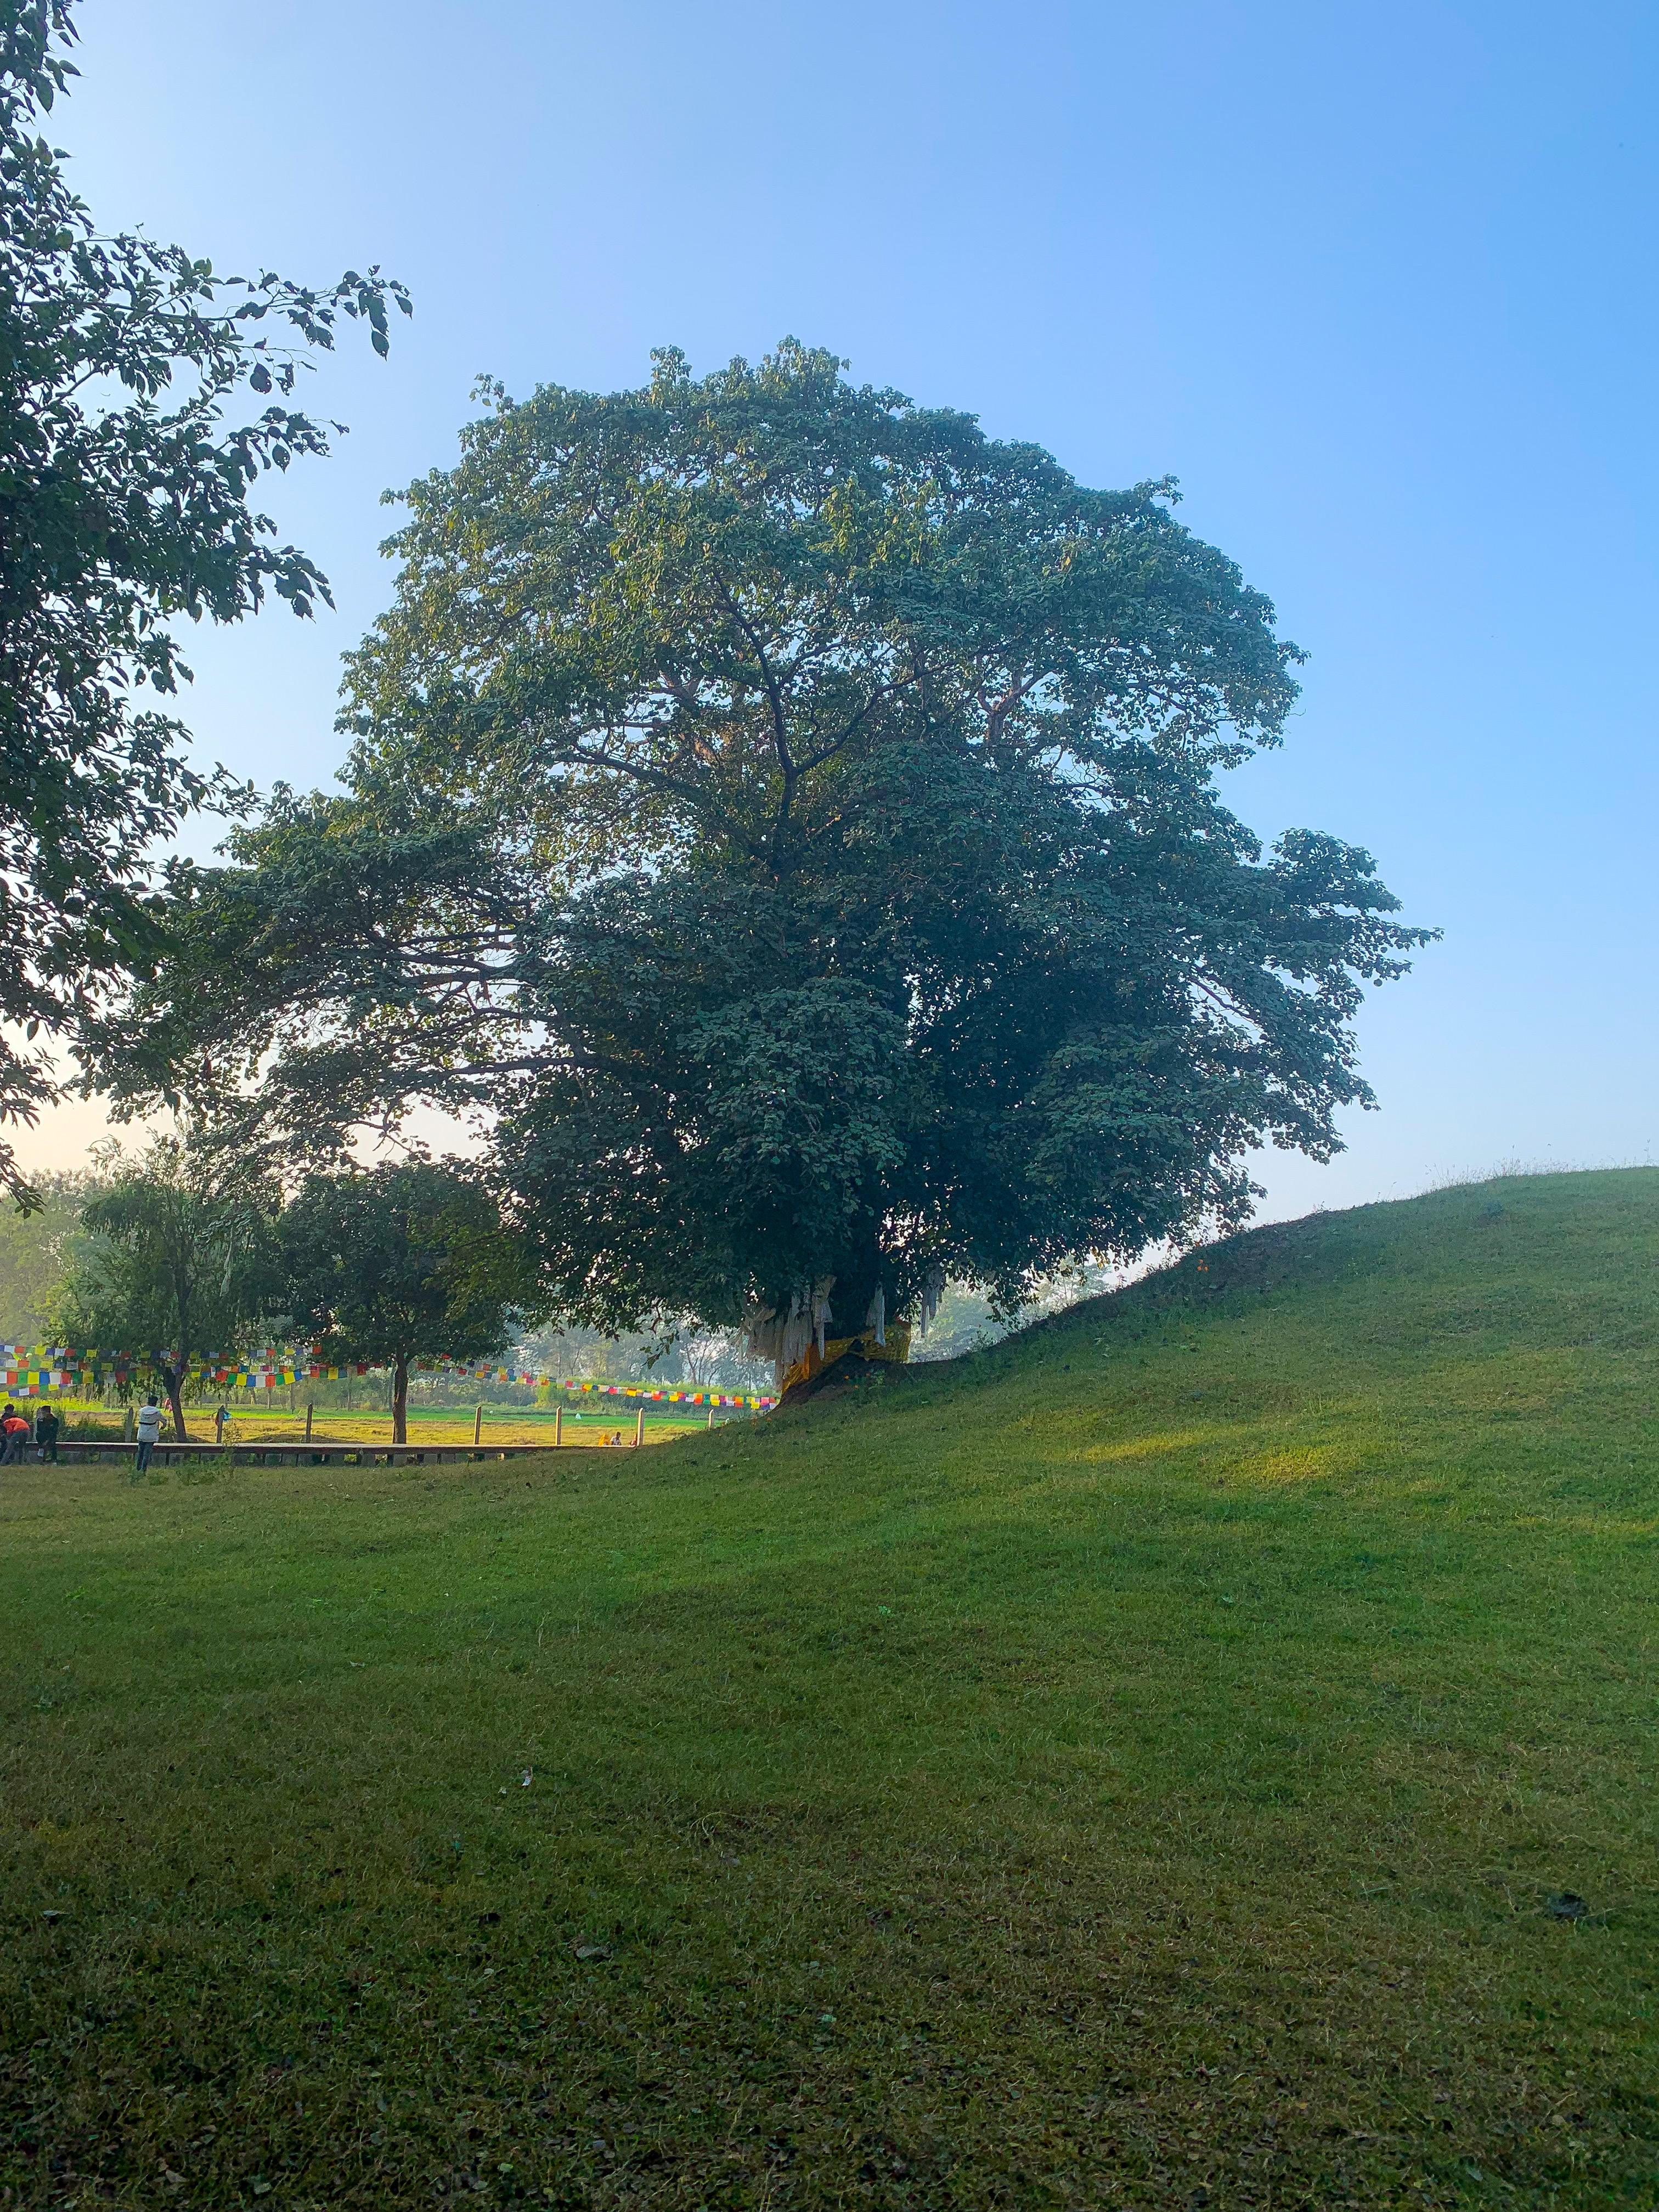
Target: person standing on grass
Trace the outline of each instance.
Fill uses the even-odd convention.
[[[58,1419],[53,1407],[48,1401],[41,1405],[35,1417],[33,1436],[42,1464],[58,1462]]]
[[[0,1453],[0,1465],[20,1464],[29,1433],[29,1423],[15,1405],[9,1401],[0,1419],[0,1437],[3,1441],[3,1451]]]
[[[147,1470],[155,1448],[159,1440],[162,1418],[156,1395],[152,1393],[139,1411],[137,1419],[137,1448],[133,1475],[135,1480]]]

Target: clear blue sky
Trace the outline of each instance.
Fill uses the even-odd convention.
[[[300,469],[271,498],[281,523],[333,576],[340,611],[303,627],[281,611],[199,641],[191,716],[203,749],[258,779],[325,780],[338,659],[386,598],[380,490],[450,460],[475,374],[608,388],[643,380],[652,345],[678,343],[701,369],[793,334],[849,356],[856,376],[977,412],[991,434],[1037,439],[1091,484],[1178,476],[1188,525],[1234,555],[1313,658],[1285,749],[1236,779],[1237,810],[1262,834],[1306,823],[1367,845],[1414,920],[1443,926],[1446,940],[1366,1010],[1362,1042],[1382,1113],[1349,1117],[1350,1152],[1330,1170],[1267,1159],[1274,1212],[1412,1190],[1437,1173],[1516,1157],[1593,1162],[1643,1157],[1659,1137],[1654,1093],[1656,101],[1659,21],[1650,6],[1146,4],[556,4],[296,0],[278,11],[197,0],[85,0],[81,84],[55,123],[76,181],[106,228],[140,222],[232,270],[261,262],[302,276],[378,259],[417,296],[386,367],[357,347],[316,380],[315,401],[353,426],[335,459]]]

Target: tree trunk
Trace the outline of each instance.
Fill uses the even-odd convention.
[[[163,1366],[160,1370],[173,1422],[174,1441],[181,1443],[187,1441],[181,1396],[183,1370],[182,1366],[177,1370]]]
[[[836,1255],[835,1285],[830,1295],[833,1318],[827,1334],[836,1338],[857,1337],[866,1328],[866,1316],[882,1275],[882,1256],[878,1239],[873,1234],[856,1246]],[[896,1318],[890,1306],[887,1319]]]
[[[392,1381],[392,1442],[395,1446],[407,1444],[407,1407],[408,1367],[406,1356],[399,1353],[394,1364]]]

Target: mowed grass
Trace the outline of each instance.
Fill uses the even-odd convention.
[[[433,1471],[252,1469],[205,1485],[64,1467],[0,1477],[4,1734],[2,2204],[290,2208],[537,2203],[573,2207],[1656,2205],[1658,2201],[1658,1171],[1507,1180],[1252,1234],[987,1353],[659,1449]]]

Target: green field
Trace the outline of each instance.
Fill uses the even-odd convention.
[[[0,1475],[4,1723],[0,2205],[756,2207],[1641,2206],[1659,2204],[1659,1170],[1504,1181],[1255,1233],[994,1350],[658,1449],[443,1470],[248,1470],[210,1483],[70,1467]]]
[[[596,1398],[571,1401],[563,1410],[562,1440],[566,1446],[593,1445],[620,1432],[624,1445],[635,1443],[640,1400]],[[297,1410],[240,1404],[233,1408],[226,1437],[234,1444],[267,1443],[295,1444],[306,1439],[306,1415],[302,1403]],[[479,1437],[483,1445],[554,1443],[556,1417],[551,1408],[486,1405]],[[319,1407],[314,1413],[312,1441],[387,1447],[393,1426],[388,1412]],[[645,1403],[645,1442],[653,1445],[708,1428],[757,1418],[748,1411]],[[406,1413],[409,1445],[469,1444],[474,1437],[474,1410],[471,1406],[410,1406]],[[50,1393],[63,1421],[65,1439],[92,1436],[116,1441],[124,1435],[124,1412],[65,1393]],[[185,1407],[187,1436],[196,1443],[210,1442],[216,1437],[212,1398]]]

